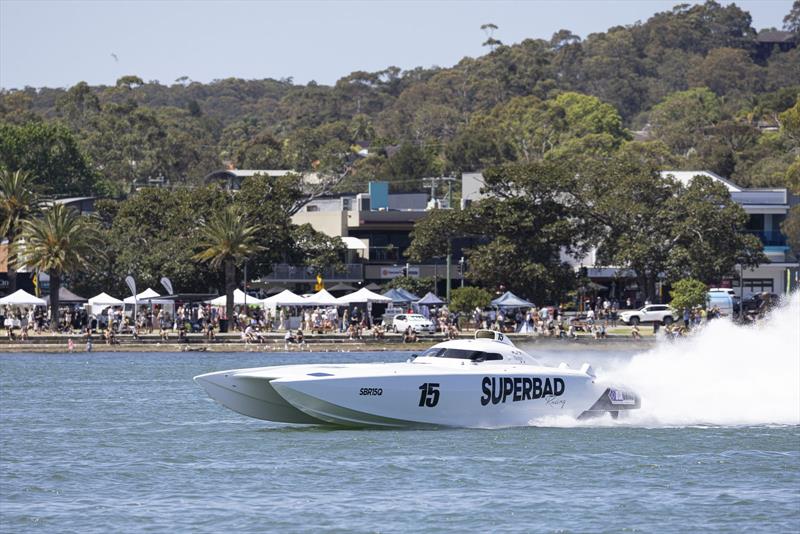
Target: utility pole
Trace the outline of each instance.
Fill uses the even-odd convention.
[[[435,207],[436,203],[436,189],[439,182],[446,182],[448,186],[447,196],[448,202],[448,206],[452,208],[452,184],[457,178],[450,176],[440,176],[436,177],[429,177],[423,178],[423,183],[425,187],[431,186],[431,199]]]
[[[460,283],[461,288],[464,288],[465,270],[465,260],[463,256],[462,256],[459,261],[460,266],[461,284]]]
[[[450,242],[448,238],[448,243],[446,261],[446,271],[447,275],[446,288],[446,300],[449,306],[451,294],[451,262],[452,258]]]
[[[439,182],[446,182],[448,186],[447,196],[448,204],[448,208],[452,208],[452,184],[457,178],[450,176],[439,176],[437,177],[429,177],[423,178],[423,182],[424,186],[430,186],[431,190],[431,197],[432,205],[435,209],[437,203],[436,192],[436,188]],[[446,259],[446,299],[449,304],[451,289],[451,266],[452,260],[451,247],[448,240],[448,245]]]

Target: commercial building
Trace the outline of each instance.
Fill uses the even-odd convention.
[[[341,238],[348,249],[347,260],[344,270],[327,269],[320,274],[327,283],[382,284],[398,276],[429,277],[440,280],[443,288],[447,275],[446,257],[435,258],[424,264],[411,263],[406,252],[411,243],[410,235],[415,223],[425,216],[430,205],[428,193],[390,193],[386,182],[370,182],[366,193],[336,195],[319,198],[310,202],[291,218],[294,225],[309,224],[316,230],[329,236]],[[260,280],[271,285],[292,285],[301,289],[306,288],[314,283],[317,274],[304,267],[285,264],[276,266],[272,273]],[[461,280],[461,275],[457,260],[450,267],[451,280]]]

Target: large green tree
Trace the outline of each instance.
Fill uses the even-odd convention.
[[[64,127],[57,124],[41,122],[33,122],[22,125],[0,124],[0,167],[10,170],[20,170],[30,172],[35,178],[35,188],[38,193],[45,195],[83,195],[92,193],[95,185],[95,175],[88,159],[80,149],[73,135]]]
[[[23,222],[22,236],[25,242],[24,265],[35,270],[48,273],[50,278],[51,329],[56,329],[59,321],[59,293],[62,277],[66,274],[80,270],[93,270],[89,259],[100,247],[99,232],[94,222],[62,204],[55,204],[46,210],[41,218],[27,220]]]
[[[231,205],[214,214],[207,220],[200,223],[199,231],[200,237],[198,245],[199,251],[193,258],[198,261],[207,262],[215,269],[223,268],[225,279],[226,309],[226,316],[229,320],[233,317],[234,305],[234,291],[236,287],[235,269],[260,248],[256,241],[256,236],[260,229],[257,225],[253,225],[239,206]]]
[[[167,275],[178,292],[211,292],[221,280],[217,272],[206,265],[191,260],[199,243],[198,227],[201,221],[206,220],[230,202],[227,196],[213,187],[191,189],[144,188],[122,201],[104,201],[96,203],[98,214],[104,225],[104,238],[107,242],[105,259],[101,259],[103,268],[90,279],[80,279],[80,284],[86,291],[105,290],[121,294],[125,292],[123,280],[128,275],[132,275],[141,287],[158,287],[160,278]]]
[[[656,297],[656,285],[659,280],[669,281],[690,277],[696,278],[706,283],[719,283],[723,277],[732,275],[737,264],[746,267],[756,266],[765,260],[759,240],[743,231],[748,217],[743,209],[733,201],[725,187],[705,176],[695,177],[688,186],[662,176],[653,164],[622,156],[595,168],[591,178],[580,180],[576,197],[583,205],[584,216],[593,223],[593,242],[598,246],[597,259],[599,264],[628,269],[634,273],[645,296],[653,301]]]
[[[412,244],[408,251],[409,256],[418,261],[447,254],[454,239],[469,238],[473,241],[464,252],[470,267],[470,278],[492,289],[503,286],[529,298],[555,300],[574,283],[574,277],[569,267],[560,260],[561,250],[578,251],[586,229],[568,199],[574,188],[575,175],[561,165],[545,162],[528,164],[509,164],[487,170],[484,175],[488,197],[472,204],[464,210],[435,210],[415,225]]]
[[[29,173],[17,170],[13,172],[0,168],[0,238],[6,239],[8,243],[8,268],[9,288],[12,294],[16,289],[16,266],[17,242],[22,223],[30,218],[37,210],[39,206],[38,198],[34,190],[33,176]]]

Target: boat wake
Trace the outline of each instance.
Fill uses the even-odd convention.
[[[727,321],[713,321],[702,331],[691,338],[660,342],[655,348],[601,370],[605,382],[631,385],[642,398],[642,408],[616,420],[608,417],[578,422],[564,418],[549,418],[530,421],[533,426],[609,426],[626,425],[652,427],[781,425],[800,425],[800,293],[796,292],[761,323],[753,326],[737,326]]]

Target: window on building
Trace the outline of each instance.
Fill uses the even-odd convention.
[[[756,231],[764,231],[764,214],[750,214],[746,227],[747,230]]]
[[[773,279],[743,279],[743,289],[749,291],[753,293],[764,293],[762,292],[773,293],[774,291],[774,283]]]

